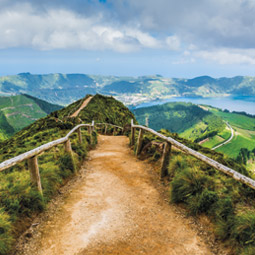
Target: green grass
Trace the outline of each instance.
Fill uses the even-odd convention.
[[[222,132],[218,133],[218,136],[222,137],[224,140],[228,140],[231,136],[231,131],[227,126]]]
[[[241,148],[246,148],[249,150],[251,150],[255,148],[255,144],[254,139],[251,139],[246,136],[247,135],[240,134],[238,134],[234,136],[235,137],[231,140],[232,141],[222,146],[215,150],[218,152],[221,152],[233,158],[236,158],[238,155]]]
[[[220,144],[226,140],[221,137],[217,135],[211,138],[207,141],[202,144],[203,147],[212,148],[219,144]]]
[[[233,113],[229,113],[221,111],[215,108],[210,108],[210,111],[214,113],[216,115],[220,117],[229,122],[231,126],[233,126],[232,125],[243,129],[250,130],[255,130],[255,118],[250,118],[250,117],[239,114]]]
[[[203,147],[212,148],[222,143],[227,140],[231,137],[231,132],[229,128],[227,127],[222,131],[218,133],[218,134],[214,136],[209,138],[210,139],[202,144]]]
[[[207,126],[204,122],[200,121],[202,122],[197,123],[191,127],[185,130],[184,132],[180,133],[180,136],[186,139],[194,140],[202,135],[205,131],[207,127]]]

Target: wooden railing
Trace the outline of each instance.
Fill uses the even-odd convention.
[[[87,127],[90,135],[92,136],[92,132],[94,129],[94,121],[92,121],[92,124],[82,124],[78,125],[71,130],[65,137],[61,138],[45,144],[38,147],[15,157],[0,163],[0,171],[2,171],[7,169],[25,160],[28,160],[28,165],[30,172],[31,183],[37,187],[38,191],[42,194],[42,190],[41,183],[37,157],[38,158],[39,154],[56,146],[64,143],[65,145],[65,151],[71,154],[72,154],[72,150],[71,143],[69,138],[76,130],[78,133],[79,142],[82,143],[82,139],[81,128]]]
[[[92,124],[80,124],[75,127],[64,137],[45,144],[38,147],[15,157],[0,163],[0,171],[3,171],[24,161],[28,159],[28,167],[30,172],[31,184],[35,186],[40,193],[43,194],[42,190],[41,181],[38,163],[38,156],[43,152],[61,144],[64,144],[65,150],[68,154],[69,152],[72,156],[72,150],[71,143],[69,138],[76,130],[78,133],[78,138],[80,143],[82,143],[82,137],[81,128],[87,128],[92,140],[92,133],[97,125],[105,125],[105,134],[109,126],[114,127],[114,135],[118,129],[124,130],[122,127],[107,123],[96,123],[92,120]]]
[[[193,150],[177,141],[170,137],[167,137],[147,127],[139,125],[134,125],[131,119],[131,145],[135,145],[135,130],[138,129],[139,131],[138,139],[136,149],[136,155],[140,155],[142,144],[143,134],[145,131],[150,133],[160,138],[165,141],[163,155],[161,165],[161,177],[163,178],[167,173],[167,167],[169,163],[171,151],[171,146],[173,146],[190,155],[191,155],[218,170],[230,176],[236,180],[240,182],[245,184],[255,190],[255,180],[249,178],[228,167],[227,167],[212,159],[198,152]]]
[[[114,129],[113,133],[114,135],[116,134],[118,129],[120,129],[123,133],[124,128],[123,127],[112,124],[106,123],[95,123],[95,127],[97,125],[102,126],[102,133],[107,134],[107,133],[109,126],[112,126]]]

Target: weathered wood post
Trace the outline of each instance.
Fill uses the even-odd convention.
[[[82,143],[82,137],[81,128],[78,128],[77,133],[78,131],[78,134],[79,142]]]
[[[65,143],[65,152],[72,154],[72,151],[70,139],[68,139]]]
[[[93,133],[95,130],[95,124],[93,119],[92,124],[90,131],[90,142],[92,145],[93,141]]]
[[[90,144],[92,144],[92,127],[90,126],[88,126],[88,130],[90,137]]]
[[[104,132],[106,136],[107,133],[108,125],[106,123],[105,126],[105,131]]]
[[[92,134],[92,130],[91,126],[88,126],[88,131],[90,135]]]
[[[142,146],[143,139],[141,138],[143,138],[143,134],[144,130],[142,129],[140,129],[139,132],[138,140],[137,145],[136,151],[136,155],[137,157],[140,153]]]
[[[133,128],[133,119],[131,119],[131,146],[134,145],[135,141],[135,128]]]
[[[65,151],[67,154],[68,152],[70,156],[72,161],[74,172],[75,174],[77,171],[77,170],[75,166],[73,155],[72,150],[70,139],[68,139],[65,143]]]
[[[35,185],[40,194],[43,195],[42,191],[40,175],[39,170],[37,158],[37,156],[34,156],[28,159],[28,167],[30,172],[30,176],[32,185]]]
[[[163,153],[161,165],[161,179],[165,177],[168,173],[167,171],[167,167],[168,167],[171,154],[171,143],[167,142],[164,143],[164,148]]]

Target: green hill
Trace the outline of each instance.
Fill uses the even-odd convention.
[[[144,108],[140,108],[133,110],[134,113],[138,121],[143,125],[145,125],[147,120],[149,125],[152,129],[159,130],[162,128],[167,129],[171,132],[182,134],[182,137],[189,139],[193,141],[199,141],[212,136],[224,130],[226,125],[225,124],[220,117],[215,116],[214,114],[198,106],[191,103],[180,103],[175,102],[173,103],[167,103],[162,105],[158,105]]]
[[[202,146],[212,148],[222,143],[231,137],[231,130],[226,124],[227,121],[234,130],[234,137],[230,142],[216,149],[216,151],[221,152],[235,159],[239,156],[240,151],[243,149],[247,149],[251,159],[250,164],[254,160],[255,162],[255,156],[252,151],[255,147],[255,118],[253,117],[238,113],[233,113],[208,106],[202,105],[198,106],[190,103],[167,103],[167,104],[135,109],[133,111],[140,124],[145,125],[147,121],[150,127],[159,131],[162,128],[168,129],[169,131],[178,133],[182,137],[197,142],[201,142]]]
[[[14,129],[8,122],[3,112],[1,110],[0,113],[0,141],[4,140],[6,139],[14,133]]]
[[[0,110],[1,114],[0,123],[0,132],[2,138],[6,138],[9,137],[18,131],[32,123],[36,120],[43,117],[52,112],[62,108],[61,106],[55,105],[28,95],[21,95],[6,97],[0,97]]]
[[[248,164],[248,166],[254,169],[255,161],[255,155],[254,151],[255,147],[255,118],[250,116],[245,115],[241,113],[232,113],[227,111],[223,111],[212,107],[208,107],[208,110],[217,116],[227,121],[231,125],[234,130],[234,136],[233,140],[229,143],[215,150],[224,153],[228,155],[233,158],[238,158],[240,155],[242,149],[247,149],[250,156],[248,156],[248,160],[244,160],[241,162]]]
[[[38,157],[43,193],[44,197],[42,198],[36,189],[30,185],[30,177],[26,161],[0,173],[0,254],[6,254],[12,245],[17,235],[23,231],[27,226],[30,217],[36,213],[43,210],[46,204],[57,192],[60,186],[64,184],[66,180],[75,174],[75,169],[79,168],[83,162],[89,149],[93,146],[96,141],[96,132],[92,135],[94,139],[92,140],[87,130],[82,129],[83,139],[83,143],[79,144],[77,132],[70,136],[73,152],[72,157],[64,151],[64,146],[62,145],[47,151]],[[76,111],[80,107],[83,100],[75,102],[67,107],[52,113],[35,121],[15,134],[10,139],[0,142],[0,162],[6,160],[44,144],[64,136],[74,127],[82,121],[86,123],[97,122],[106,122],[122,126],[131,122],[131,119],[135,119],[134,115],[120,102],[111,97],[107,97],[96,94],[86,107],[81,111],[77,117],[71,119],[70,115]]]

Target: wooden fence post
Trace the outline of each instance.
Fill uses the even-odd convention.
[[[168,168],[170,158],[171,150],[171,144],[169,142],[165,142],[164,144],[164,148],[163,153],[161,165],[161,179],[165,177],[168,173],[167,170],[167,166]]]
[[[133,128],[133,119],[131,119],[131,146],[134,145],[135,141],[135,128]]]
[[[72,162],[75,175],[77,172],[77,171],[74,160],[72,150],[70,139],[68,139],[65,143],[65,151],[67,154],[68,152],[71,157]]]
[[[82,143],[82,137],[81,128],[78,128],[77,133],[78,131],[78,134],[79,142]]]
[[[104,130],[105,136],[107,134],[107,130],[108,126],[109,125],[105,124],[105,132]]]
[[[95,131],[95,124],[93,119],[92,124],[92,132]]]
[[[28,166],[29,168],[31,181],[32,185],[35,185],[40,194],[43,195],[42,191],[40,175],[39,170],[37,158],[37,156],[34,156],[28,159]]]
[[[144,133],[143,129],[141,129],[139,130],[138,143],[137,141],[136,156],[138,156],[139,155],[142,147],[143,137],[143,131]]]
[[[65,142],[65,152],[70,153],[71,155],[72,152],[71,143],[69,139]]]

